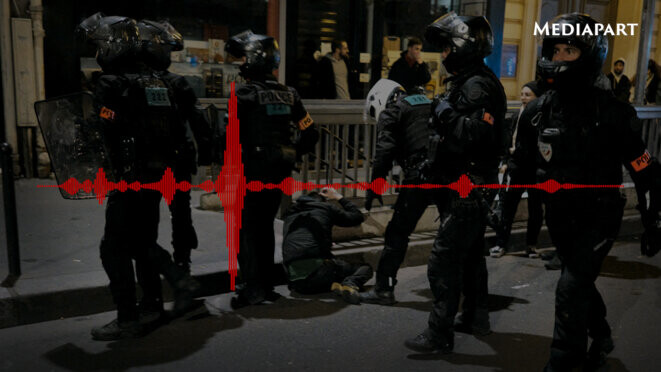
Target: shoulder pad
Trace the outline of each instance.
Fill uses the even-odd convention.
[[[424,95],[419,94],[417,95],[412,95],[406,96],[403,100],[410,104],[412,106],[431,104],[431,100],[430,100]]]

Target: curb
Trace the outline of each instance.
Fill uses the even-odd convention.
[[[85,282],[90,284],[81,287],[61,290],[52,289],[42,293],[22,295],[11,288],[6,288],[7,295],[0,296],[0,328],[5,328],[64,318],[81,316],[114,310],[105,275],[101,283],[96,272],[97,279]],[[350,261],[364,261],[376,268],[383,244],[383,238],[374,238],[355,241],[358,248],[352,248],[343,243],[334,252],[337,256]],[[193,275],[201,284],[200,297],[209,296],[230,292],[230,278],[227,270]],[[423,238],[411,241],[402,267],[426,265],[430,249],[433,243],[433,233],[416,235]],[[640,234],[643,230],[639,215],[630,215],[623,218],[619,238]],[[510,252],[525,248],[525,229],[520,222],[513,226]],[[548,231],[544,225],[539,238],[539,247],[551,247]],[[281,264],[275,264],[273,272],[277,275],[276,283],[285,284],[285,274]],[[163,284],[164,302],[173,301],[169,285]],[[485,242],[489,242],[495,235],[493,231],[487,231]]]

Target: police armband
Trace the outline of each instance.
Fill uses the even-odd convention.
[[[298,121],[297,125],[300,131],[301,129],[301,131],[305,130],[313,124],[314,122],[310,116],[309,113],[306,113],[305,117]]]
[[[652,158],[648,150],[644,150],[646,151],[639,157],[630,162],[630,163],[632,167],[635,172],[639,172],[647,167],[651,164],[652,160]]]
[[[112,110],[104,106],[100,110],[99,117],[110,121],[114,121],[116,116],[115,112]]]

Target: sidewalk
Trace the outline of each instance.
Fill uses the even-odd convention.
[[[105,205],[99,205],[96,200],[64,200],[57,189],[36,187],[45,184],[55,184],[54,180],[23,179],[16,182],[20,252],[22,275],[13,288],[0,288],[0,328],[107,311],[114,308],[107,288],[108,280],[100,262],[98,246],[103,232]],[[192,195],[193,217],[200,247],[192,253],[192,274],[202,282],[204,295],[224,293],[230,291],[223,213],[200,210],[194,206],[199,203],[201,191],[194,191]],[[383,237],[376,237],[336,243],[334,252],[349,259],[363,259],[375,267],[383,244]],[[413,233],[404,266],[425,265],[435,232]],[[159,244],[170,251],[171,228],[167,206],[162,202]],[[620,234],[626,236],[640,233],[641,226],[635,210],[628,210]],[[519,223],[513,227],[512,241],[513,247],[523,247],[525,234],[524,226]],[[276,264],[282,261],[280,253],[282,222],[276,219]],[[0,281],[7,276],[6,249],[0,249]],[[0,247],[5,247],[4,214],[0,207]],[[371,214],[375,220],[387,221],[385,214],[391,212],[389,208],[383,208]],[[551,246],[545,228],[540,237],[540,247]],[[163,285],[165,297],[170,296],[168,285]],[[492,237],[494,232],[488,232],[486,237]]]

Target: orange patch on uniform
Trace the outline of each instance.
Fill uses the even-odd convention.
[[[493,125],[494,123],[494,117],[490,114],[488,112],[484,112],[484,114],[482,118],[482,120],[488,123],[488,124]]]
[[[114,121],[115,117],[115,112],[111,110],[106,107],[102,107],[99,115],[101,118],[106,119],[112,121]]]
[[[312,119],[309,114],[310,113],[306,113],[306,116],[298,122],[298,127],[300,130],[304,130],[311,126],[314,123]]]
[[[645,150],[645,151],[642,155],[631,162],[631,164],[633,168],[636,172],[638,172],[645,168],[650,164],[651,156],[648,150]]]

